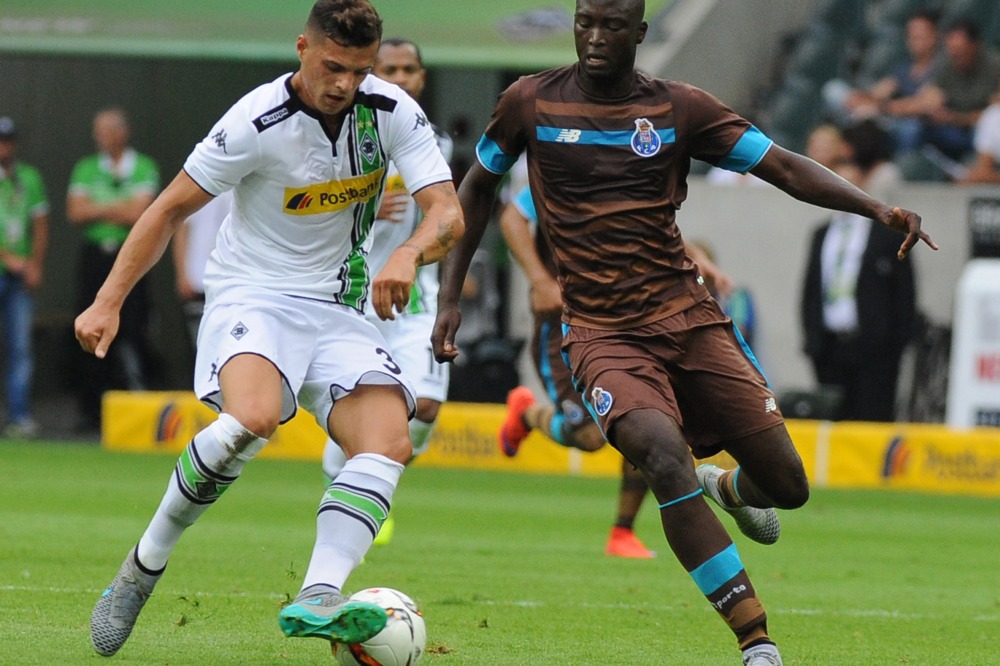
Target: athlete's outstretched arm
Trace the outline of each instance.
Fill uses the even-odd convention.
[[[761,160],[751,171],[754,175],[776,186],[795,198],[821,207],[853,213],[876,220],[906,235],[897,254],[901,260],[918,241],[922,241],[936,251],[938,247],[926,232],[921,230],[921,218],[917,213],[888,205],[875,199],[837,175],[809,158],[773,145]]]
[[[381,319],[394,319],[394,309],[399,312],[406,306],[416,274],[416,267],[439,261],[452,249],[464,232],[462,212],[453,184],[449,181],[430,185],[414,193],[413,197],[424,213],[424,217],[409,239],[393,252],[386,265],[372,281],[372,302],[376,312]]]
[[[476,161],[464,178],[458,191],[465,222],[465,234],[455,247],[440,264],[440,285],[437,317],[431,339],[435,356],[439,362],[451,362],[458,356],[459,351],[454,342],[461,319],[459,305],[462,287],[473,256],[480,243],[496,199],[496,192],[502,175],[492,173]]]
[[[197,185],[183,170],[175,178],[142,214],[128,235],[108,276],[95,298],[94,303],[75,319],[75,334],[82,348],[103,359],[118,330],[120,310],[125,299],[137,283],[161,257],[173,233],[188,217],[213,198]]]

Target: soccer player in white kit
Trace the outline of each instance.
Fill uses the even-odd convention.
[[[370,298],[379,317],[390,318],[406,307],[418,267],[441,259],[462,234],[463,224],[448,166],[418,105],[401,90],[370,75],[381,37],[381,19],[367,0],[317,0],[297,41],[300,69],[251,91],[228,111],[194,149],[180,173],[138,220],[94,303],[76,319],[76,336],[84,349],[103,359],[117,332],[122,300],[160,257],[178,226],[214,196],[233,189],[235,202],[206,268],[206,308],[199,335],[194,387],[200,399],[220,412],[218,419],[195,436],[181,456],[151,522],[92,611],[92,645],[101,655],[113,655],[124,643],[182,533],[230,486],[272,433],[302,406],[341,444],[350,459],[320,500],[315,547],[298,597],[279,612],[279,624],[287,636],[318,636],[334,642],[359,643],[381,631],[388,617],[378,605],[348,601],[340,592],[349,574],[359,564],[388,513],[395,488],[412,451],[406,423],[415,406],[411,388],[376,328],[362,314]],[[371,281],[365,254],[391,159],[426,216],[410,238],[394,251],[382,271]]]
[[[365,315],[382,333],[393,357],[413,384],[417,403],[415,417],[408,423],[414,458],[426,450],[440,407],[447,397],[449,366],[436,361],[430,343],[436,311],[438,287],[438,265],[434,264],[419,268],[408,306],[393,320],[381,321],[370,306]],[[372,233],[373,241],[367,260],[374,273],[387,263],[392,252],[412,234],[421,221],[422,212],[408,192],[402,177],[394,164],[390,164],[387,185]],[[398,38],[383,39],[376,58],[373,75],[399,86],[415,100],[419,100],[427,79],[419,48],[413,42]],[[338,475],[346,459],[343,450],[332,440],[328,440],[324,449],[322,469],[331,480]],[[453,149],[452,139],[432,125],[440,149],[446,160],[450,160]],[[393,518],[389,515],[376,538],[375,544],[388,542],[392,535]]]

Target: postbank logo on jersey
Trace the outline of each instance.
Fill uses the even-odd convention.
[[[647,118],[639,118],[634,121],[636,129],[632,135],[630,143],[633,151],[641,157],[650,157],[656,154],[659,150],[661,146],[661,140],[652,123]]]
[[[385,169],[379,169],[369,174],[344,180],[337,180],[320,183],[301,188],[285,188],[284,199],[284,212],[293,215],[307,215],[334,212],[345,209],[354,204],[367,202],[377,195],[383,174]]]

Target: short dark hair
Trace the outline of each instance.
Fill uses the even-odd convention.
[[[306,23],[306,31],[313,30],[321,32],[328,38],[343,46],[352,47],[363,47],[379,41],[382,35],[382,21],[375,9],[368,0],[317,0],[312,9]]]
[[[962,32],[969,41],[979,43],[981,34],[978,24],[974,21],[968,18],[962,17],[954,20],[947,25],[945,33]]]
[[[413,42],[407,39],[398,37],[391,37],[382,40],[380,48],[385,46],[398,47],[408,46],[414,50],[419,65],[423,68],[423,61],[421,52],[418,46]]]
[[[923,20],[931,24],[936,28],[939,24],[941,19],[941,13],[937,10],[929,8],[925,8],[913,12],[908,17],[907,22],[914,20]]]

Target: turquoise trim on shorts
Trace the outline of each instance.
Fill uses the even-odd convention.
[[[734,543],[714,556],[689,573],[703,594],[707,596],[715,592],[741,572],[744,568]]]

